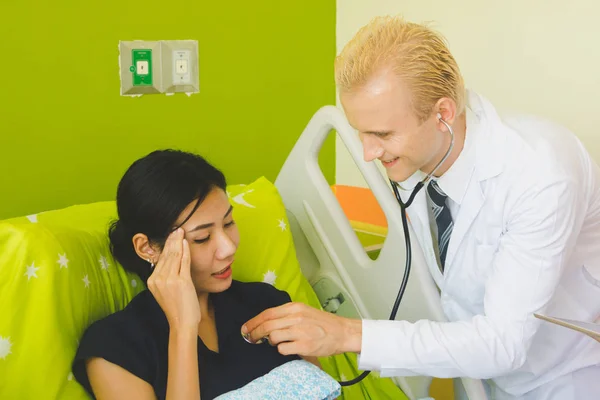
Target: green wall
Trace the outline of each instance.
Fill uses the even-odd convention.
[[[148,0],[144,2],[113,0],[87,2],[70,0],[19,0],[0,3],[0,219],[81,203],[113,199],[118,181],[127,167],[136,159],[155,149],[171,147],[199,152],[224,171],[230,183],[246,183],[262,175],[273,180],[293,145],[314,112],[324,104],[334,104],[333,60],[335,55],[335,0],[305,0],[297,2],[274,0],[252,1]],[[199,41],[200,73],[200,93],[190,97],[157,95],[129,98],[119,96],[118,40],[194,39]],[[328,141],[322,156],[325,175],[332,183],[334,176],[334,142]]]

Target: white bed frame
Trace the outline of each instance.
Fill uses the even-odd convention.
[[[352,317],[370,319],[388,319],[397,294],[404,272],[405,252],[400,209],[386,179],[382,175],[375,164],[365,162],[362,157],[362,146],[357,135],[340,110],[333,106],[324,106],[313,116],[288,157],[275,183],[286,206],[298,257],[303,272],[315,290],[323,305],[333,297],[337,314]],[[388,223],[388,234],[377,260],[369,258],[357,237],[319,166],[318,155],[325,140],[333,129],[337,132],[382,208]],[[413,322],[422,319],[446,321],[440,305],[438,289],[428,270],[419,244],[413,239],[411,273],[405,294],[396,318]],[[429,396],[430,377],[398,377],[393,379],[411,400]],[[455,387],[459,388],[457,397],[472,400],[486,400],[487,396],[481,381],[470,379],[455,380]]]

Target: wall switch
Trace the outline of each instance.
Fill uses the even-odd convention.
[[[174,41],[161,41],[162,47],[162,62],[164,93],[199,93],[198,43],[196,40],[176,40]]]
[[[119,41],[119,55],[121,86],[121,95],[125,96],[158,93],[162,93],[162,74],[161,43],[157,41]]]

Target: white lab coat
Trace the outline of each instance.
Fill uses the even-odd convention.
[[[439,377],[467,377],[492,380],[497,399],[580,400],[587,389],[573,387],[577,372],[585,369],[590,391],[594,385],[600,390],[600,366],[600,350],[600,344],[584,335],[534,318],[533,312],[592,322],[600,318],[600,170],[574,135],[560,127],[540,119],[523,116],[501,119],[488,101],[469,91],[468,105],[478,124],[467,128],[467,135],[473,134],[474,159],[467,187],[456,216],[447,254],[444,275],[440,272],[432,242],[426,192],[422,189],[408,210],[412,228],[427,260],[429,269],[440,289],[442,309],[450,322],[420,321],[414,324],[402,321],[363,321],[363,340],[359,368],[380,371],[383,376],[425,375]],[[411,189],[423,175],[419,172],[401,185]],[[558,398],[551,385],[559,385],[565,389]],[[410,192],[403,192],[406,201]]]

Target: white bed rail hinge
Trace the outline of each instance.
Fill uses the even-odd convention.
[[[339,293],[339,294],[333,297],[327,299],[325,303],[322,306],[325,311],[335,314],[338,310],[341,305],[341,304],[345,302],[345,299],[342,293]]]

